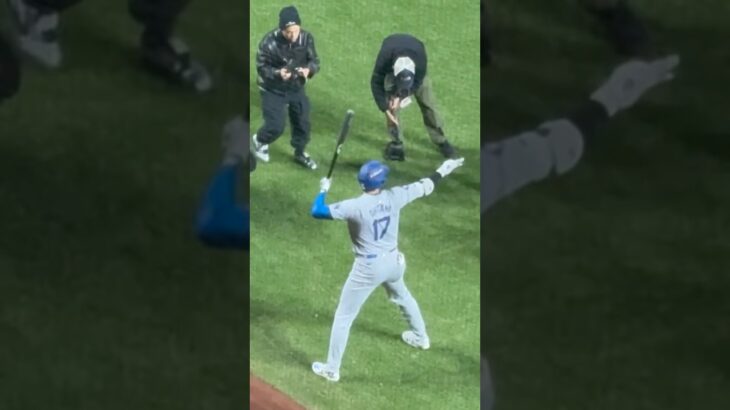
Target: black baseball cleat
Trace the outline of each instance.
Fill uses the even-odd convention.
[[[458,154],[455,148],[447,141],[444,142],[438,145],[440,150],[443,156],[448,159],[454,159],[458,158]]]
[[[312,170],[316,170],[317,166],[316,162],[305,152],[295,152],[294,159],[296,162],[305,167]]]
[[[589,9],[603,24],[607,36],[609,40],[613,45],[617,52],[624,56],[637,57],[645,56],[650,50],[650,43],[648,31],[637,15],[634,12],[624,1],[619,1],[614,7],[603,9]]]
[[[404,144],[401,142],[390,141],[386,146],[384,153],[384,159],[392,161],[404,161],[405,157]]]
[[[204,92],[212,89],[212,80],[210,75],[204,66],[200,63],[192,58],[188,46],[181,40],[176,38],[172,38],[168,40],[151,44],[143,42],[142,47],[142,57],[145,67],[154,73],[158,74],[178,83],[193,87],[197,92]]]

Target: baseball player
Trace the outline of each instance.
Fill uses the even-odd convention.
[[[436,144],[444,157],[453,159],[459,157],[455,149],[449,142],[444,133],[444,122],[439,112],[430,79],[427,74],[428,60],[425,45],[417,38],[408,34],[393,34],[384,39],[377,57],[371,78],[371,91],[376,104],[386,117],[386,123],[391,139],[386,147],[384,155],[385,159],[403,161],[405,156],[400,115],[400,109],[408,105],[414,96],[421,111],[424,124],[433,143]]]
[[[355,256],[355,261],[342,291],[332,327],[327,362],[314,362],[311,367],[314,373],[330,381],[337,382],[340,377],[339,372],[351,326],[362,306],[370,295],[378,286],[382,285],[392,301],[401,309],[410,329],[402,333],[402,341],[416,348],[428,349],[430,344],[423,317],[416,301],[407,289],[403,278],[406,266],[405,257],[398,249],[399,217],[402,208],[417,199],[431,194],[436,184],[463,164],[464,158],[447,160],[430,176],[408,185],[383,189],[390,169],[379,161],[369,161],[360,168],[357,178],[364,193],[358,197],[328,205],[324,203],[332,181],[324,177],[320,183],[320,190],[311,209],[312,216],[319,219],[347,220]]]
[[[632,107],[647,91],[674,78],[673,70],[679,65],[679,56],[673,55],[652,61],[633,60],[616,68],[607,81],[591,94],[590,99],[570,117],[542,123],[537,129],[495,142],[483,144],[481,151],[481,210],[483,215],[497,202],[531,183],[546,179],[553,175],[562,175],[574,168],[582,156],[585,142],[593,141],[599,128],[619,112]],[[487,358],[482,355],[481,378],[481,393],[482,409],[490,410],[496,400]]]
[[[207,189],[197,215],[196,226],[196,233],[199,239],[206,245],[217,248],[249,249],[249,213],[245,205],[239,204],[236,199],[236,190],[241,165],[245,166],[250,154],[248,136],[248,121],[238,117],[232,120],[224,126],[223,137],[224,158],[221,165],[213,177]]]

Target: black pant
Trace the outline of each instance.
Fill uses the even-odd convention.
[[[134,19],[145,27],[143,42],[147,45],[154,45],[159,42],[165,41],[171,36],[174,25],[179,15],[187,4],[189,0],[129,0],[129,10]],[[44,10],[60,12],[80,2],[82,0],[28,0],[28,3]]]
[[[310,104],[303,88],[298,91],[287,93],[284,95],[267,91],[261,91],[262,105],[264,124],[257,132],[257,141],[263,144],[270,144],[277,140],[283,133],[285,128],[285,110],[288,104],[288,110],[292,133],[291,145],[297,152],[303,152],[310,139]]]

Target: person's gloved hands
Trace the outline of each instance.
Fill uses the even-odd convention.
[[[453,171],[464,164],[464,158],[459,158],[457,159],[449,159],[443,162],[437,171],[442,177],[445,177],[453,172]]]
[[[331,186],[331,179],[325,177],[320,180],[320,192],[328,192]]]
[[[635,60],[624,64],[615,69],[609,79],[591,95],[591,99],[601,103],[606,109],[610,117],[618,112],[633,106],[645,92],[657,85],[674,78],[673,70],[678,66],[680,60],[678,55],[671,55],[664,58],[648,62]]]

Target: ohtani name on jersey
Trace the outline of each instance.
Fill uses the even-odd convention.
[[[371,217],[379,213],[388,213],[391,211],[391,207],[392,206],[381,203],[380,203],[374,207],[369,210]]]

